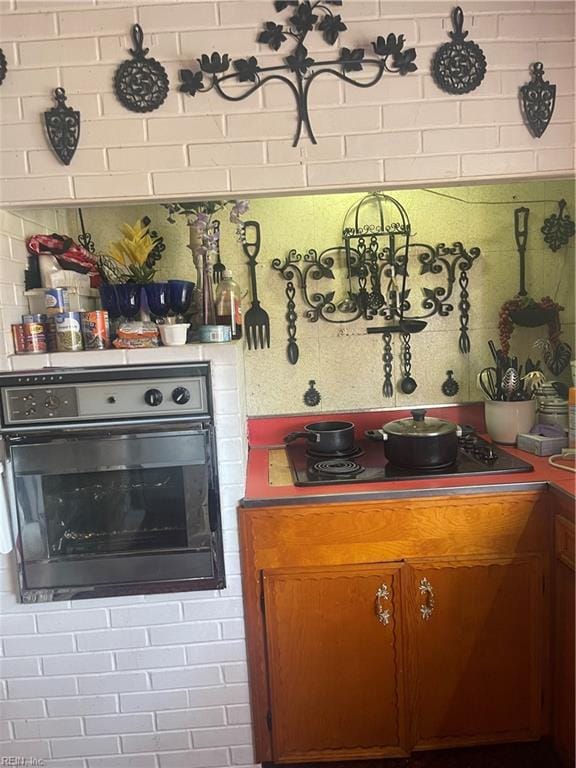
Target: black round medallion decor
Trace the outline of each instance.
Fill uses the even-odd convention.
[[[1,48],[0,51],[0,85],[1,85],[6,76],[7,68],[7,60]]]
[[[436,52],[432,62],[432,75],[439,88],[450,94],[462,94],[470,92],[480,85],[486,72],[486,60],[483,52],[479,46],[472,41],[465,41],[469,31],[463,31],[464,16],[461,8],[458,6],[453,9],[452,20],[454,31],[448,33],[451,38],[451,42],[443,44]]]
[[[132,37],[134,48],[128,49],[134,59],[124,61],[118,68],[115,74],[114,83],[115,92],[118,99],[127,109],[136,112],[149,112],[158,109],[166,98],[169,90],[169,79],[163,66],[155,58],[145,58],[150,49],[143,47],[143,31],[138,23],[132,26]]]

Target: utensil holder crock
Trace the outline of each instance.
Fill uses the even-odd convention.
[[[536,400],[527,400],[525,401],[485,401],[485,419],[487,432],[494,442],[512,445],[516,443],[517,435],[528,433],[536,423]]]

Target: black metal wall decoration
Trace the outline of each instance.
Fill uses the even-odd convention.
[[[464,353],[471,351],[468,329],[470,307],[469,294],[469,271],[481,253],[477,246],[466,250],[459,240],[450,246],[440,243],[435,246],[411,242],[411,227],[407,212],[397,200],[383,193],[372,193],[363,198],[348,211],[343,226],[343,245],[331,247],[319,253],[313,248],[302,254],[292,248],[284,259],[273,259],[271,267],[300,289],[305,306],[304,317],[311,322],[322,320],[334,323],[348,323],[361,319],[369,321],[382,317],[388,325],[381,329],[371,328],[368,332],[416,333],[424,328],[427,320],[435,315],[448,316],[454,309],[452,298],[457,281],[460,289],[458,307],[460,315],[459,349]],[[419,274],[427,285],[423,285],[420,313],[413,312],[410,283],[410,263],[415,261],[419,266]],[[322,281],[329,281],[330,289],[324,292],[320,290]],[[338,298],[337,287],[345,294]]]
[[[165,68],[153,57],[146,58],[150,48],[143,48],[143,42],[144,34],[139,24],[134,24],[131,31],[134,48],[128,49],[133,58],[122,63],[116,71],[114,79],[114,87],[117,98],[128,110],[140,113],[155,111],[165,100],[169,90],[169,81]]]
[[[383,354],[382,358],[383,362],[384,378],[382,390],[382,393],[385,398],[392,398],[394,394],[394,390],[392,380],[392,364],[393,360],[392,349],[392,336],[390,332],[383,332]]]
[[[321,395],[319,391],[315,388],[315,380],[309,380],[309,387],[306,391],[303,396],[303,400],[305,404],[309,407],[316,407],[320,403],[321,399]]]
[[[287,357],[290,364],[294,365],[298,362],[299,356],[299,349],[296,338],[296,326],[297,314],[295,310],[295,304],[294,299],[296,294],[296,290],[293,282],[288,280],[285,291],[287,299],[287,308],[286,315],[288,336],[287,351]]]
[[[575,233],[575,224],[568,214],[564,214],[564,210],[566,206],[566,200],[563,199],[558,202],[559,207],[558,214],[552,214],[549,218],[545,219],[541,231],[544,236],[544,240],[552,251],[555,252],[568,243],[570,239]]]
[[[448,397],[453,397],[458,393],[459,389],[459,385],[453,376],[453,370],[446,370],[447,378],[441,385],[441,390],[444,395]]]
[[[529,130],[534,137],[538,138],[542,136],[549,124],[554,110],[556,91],[556,85],[544,80],[544,68],[542,62],[536,62],[531,66],[532,80],[520,87],[521,102],[524,119]]]
[[[7,62],[6,58],[2,49],[0,49],[0,86],[5,78],[7,71]]]
[[[66,94],[63,88],[59,87],[53,92],[57,105],[44,113],[44,119],[48,137],[51,145],[56,154],[65,165],[69,165],[77,148],[80,132],[80,112],[66,105]]]
[[[452,10],[452,20],[454,31],[448,33],[452,41],[444,44],[436,51],[432,61],[432,75],[439,88],[450,94],[462,94],[470,92],[480,85],[486,72],[486,60],[482,49],[474,42],[466,39],[469,31],[463,31],[464,15],[461,7],[457,6]]]
[[[270,81],[280,81],[288,86],[295,98],[298,120],[293,146],[299,143],[303,126],[312,143],[317,144],[311,125],[308,104],[309,89],[318,75],[332,75],[349,84],[366,89],[379,82],[385,72],[403,75],[417,70],[415,48],[404,49],[405,36],[391,33],[385,38],[380,36],[371,44],[376,57],[366,58],[364,49],[342,47],[337,58],[325,61],[318,61],[310,56],[304,40],[313,29],[320,31],[327,45],[334,45],[342,32],[347,29],[340,14],[334,14],[329,6],[342,6],[342,0],[274,0],[275,11],[281,12],[288,8],[290,12],[287,25],[266,22],[257,39],[275,52],[289,39],[295,43],[292,53],[284,58],[284,65],[262,66],[254,56],[231,61],[229,55],[214,52],[209,56],[204,53],[198,61],[200,70],[181,69],[180,74],[181,83],[179,90],[192,96],[214,89],[220,96],[229,101],[242,101]],[[366,68],[376,68],[372,79],[357,81],[349,74],[362,71]],[[224,91],[224,86],[240,83],[247,87],[242,93]]]
[[[79,244],[83,246],[88,252],[94,254],[96,249],[91,233],[86,232],[83,215],[82,209],[80,207],[78,211],[81,229],[81,232],[78,236],[78,240]]]

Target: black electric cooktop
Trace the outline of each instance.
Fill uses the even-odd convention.
[[[497,445],[487,442],[475,434],[469,434],[459,440],[459,448],[456,462],[451,466],[433,470],[403,469],[390,464],[385,457],[383,442],[369,439],[363,439],[356,442],[354,449],[343,454],[318,455],[304,442],[287,444],[286,448],[294,484],[298,486],[333,485],[419,479],[427,477],[450,477],[489,474],[520,473],[533,471],[532,465],[508,453]]]

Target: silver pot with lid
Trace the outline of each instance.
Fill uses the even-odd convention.
[[[412,416],[388,422],[382,426],[385,456],[391,464],[402,468],[424,470],[449,467],[456,462],[458,450],[458,438],[463,434],[460,426],[449,421],[434,417],[426,417],[426,409],[415,409],[411,411]]]

